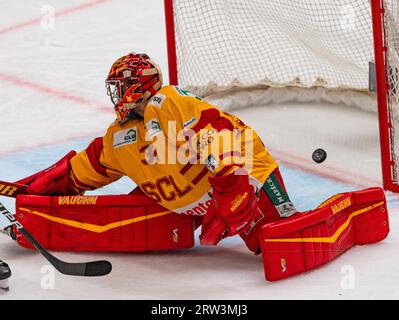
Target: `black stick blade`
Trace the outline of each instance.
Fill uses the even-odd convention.
[[[71,263],[63,261],[57,258],[50,253],[17,221],[15,219],[11,213],[0,203],[0,214],[4,215],[7,219],[12,225],[16,226],[19,231],[48,261],[51,264],[61,273],[66,275],[81,276],[103,276],[108,274],[112,271],[112,266],[110,262],[104,260],[91,262],[75,263]]]
[[[98,261],[89,262],[75,263],[66,262],[59,259],[54,256],[44,248],[41,244],[36,241],[33,237],[25,228],[21,227],[19,230],[24,236],[29,241],[33,244],[38,251],[61,273],[66,275],[79,276],[103,276],[108,274],[112,271],[112,266],[110,262],[102,260]]]
[[[109,261],[101,260],[103,261],[98,261],[90,262],[86,263],[85,273],[84,276],[94,277],[99,276],[103,276],[109,274],[112,270],[112,265]]]

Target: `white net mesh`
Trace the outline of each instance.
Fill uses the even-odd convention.
[[[200,1],[174,0],[179,83],[202,95],[207,95],[214,91],[239,86],[252,86],[262,84],[269,86],[296,86],[305,87],[320,86],[332,89],[347,89],[368,90],[369,62],[373,60],[373,42],[370,6],[367,0],[340,0],[336,1],[326,0],[296,0],[292,1],[280,0],[265,1],[261,0],[244,1],[240,0],[204,0]]]
[[[301,101],[323,101],[352,105],[368,110],[377,111],[376,94],[369,92],[370,83],[369,79],[370,63],[374,61],[373,33],[370,0],[250,0],[174,0],[175,33],[179,84],[199,95],[216,97],[222,92],[245,88],[253,90],[263,89],[268,95],[260,92],[255,95],[263,102],[285,102],[290,99]],[[385,28],[388,53],[390,95],[389,100],[389,110],[393,128],[390,134],[392,159],[396,164],[399,153],[399,130],[394,130],[399,122],[398,97],[399,65],[398,0],[385,0]],[[249,90],[243,90],[235,100],[244,105],[255,98],[241,97]],[[395,167],[393,171],[394,181],[398,182],[399,168]]]
[[[393,180],[394,183],[398,184],[399,180],[399,169],[398,165],[399,145],[399,128],[397,128],[399,121],[399,4],[397,0],[386,0],[385,3],[384,26],[386,34],[386,45],[388,49],[387,53],[388,75],[388,84],[390,88],[388,98],[389,114],[392,124],[390,137],[391,155],[394,165],[392,172]]]

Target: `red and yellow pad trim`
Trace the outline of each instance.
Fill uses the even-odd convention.
[[[19,211],[39,216],[50,221],[54,222],[75,228],[96,233],[103,233],[110,230],[117,228],[123,227],[132,224],[143,221],[157,218],[172,214],[172,211],[167,211],[159,212],[151,214],[115,222],[107,224],[102,226],[88,223],[84,223],[68,219],[55,217],[45,213],[30,209],[21,207],[20,206]]]
[[[350,223],[354,217],[368,212],[378,207],[382,206],[386,203],[382,201],[380,203],[374,204],[362,209],[355,211],[349,215],[346,221],[337,229],[333,235],[326,237],[321,237],[299,238],[284,238],[268,239],[264,239],[265,242],[312,242],[331,243],[335,243],[342,234],[350,225]]]
[[[260,239],[266,279],[270,281],[278,280],[311,270],[332,260],[355,245],[360,245],[378,242],[386,238],[389,232],[389,221],[384,191],[380,188],[372,188],[359,191],[340,194],[332,197],[324,202],[314,210],[303,213],[299,213],[288,218],[267,224],[260,230]]]
[[[171,250],[183,248],[191,248],[194,244],[194,217],[183,215],[179,215],[162,207],[145,195],[137,194],[130,195],[100,196],[62,196],[56,197],[21,195],[17,197],[16,206],[16,217],[45,248],[51,250],[75,252],[79,251],[90,252],[139,252],[157,250]],[[23,236],[17,233],[17,241],[22,247],[32,248]]]

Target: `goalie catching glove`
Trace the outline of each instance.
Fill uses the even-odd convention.
[[[28,185],[27,192],[33,195],[78,195],[81,191],[75,185],[70,177],[70,160],[77,154],[74,150],[69,153],[56,163],[48,168],[16,182],[20,184]]]

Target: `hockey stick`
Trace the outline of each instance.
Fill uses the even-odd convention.
[[[3,196],[11,197],[15,198],[17,195],[22,194],[26,194],[28,186],[20,184],[3,181],[0,181],[0,195]]]
[[[110,262],[104,260],[100,261],[96,261],[84,263],[71,263],[60,260],[51,254],[45,249],[37,241],[14,217],[10,211],[8,211],[0,202],[0,212],[11,224],[15,226],[24,237],[46,258],[48,262],[54,266],[59,272],[66,275],[81,276],[103,276],[108,274],[112,271],[112,266]]]

